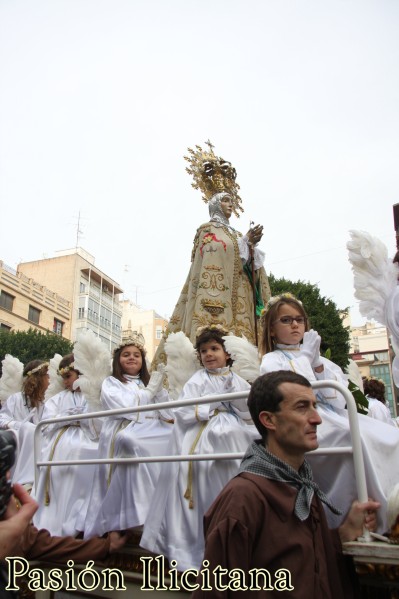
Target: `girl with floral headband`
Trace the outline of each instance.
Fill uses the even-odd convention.
[[[23,368],[21,390],[10,395],[0,411],[0,428],[7,428],[14,431],[18,439],[18,451],[13,478],[13,482],[18,482],[25,485],[28,490],[32,487],[34,476],[33,449],[33,438],[36,425],[42,418],[46,390],[49,384],[48,369],[49,363],[43,360],[32,360]],[[8,375],[3,369],[3,376]]]
[[[76,519],[83,519],[88,507],[88,497],[91,491],[94,472],[94,466],[69,466],[41,467],[37,488],[32,491],[40,506],[34,517],[34,523],[37,528],[46,528],[52,535],[63,536],[75,536],[81,529]],[[43,435],[41,457],[42,461],[74,460],[81,459],[95,459],[98,454],[98,438],[102,421],[94,419],[86,419],[49,424],[42,429]],[[68,354],[61,359],[58,366],[57,374],[62,380],[63,390],[47,400],[43,413],[43,420],[86,413],[88,409],[86,398],[79,388],[80,371],[76,368],[74,354]]]
[[[188,462],[172,462],[165,465],[158,482],[143,533],[141,546],[156,554],[163,553],[168,559],[177,561],[177,569],[200,568],[204,553],[203,515],[228,481],[237,474],[240,460],[209,460]],[[230,401],[223,399],[215,403],[188,406],[174,409],[175,423],[168,453],[178,455],[235,452],[244,452],[251,441],[258,436],[247,407],[246,398]],[[179,399],[185,399],[250,390],[250,385],[230,369],[232,360],[226,351],[223,336],[229,334],[220,327],[204,327],[197,338],[195,348],[202,367],[186,382]],[[168,355],[168,370],[172,366]]]
[[[309,319],[301,302],[288,292],[270,299],[263,317],[262,361],[259,373],[264,374],[278,370],[291,370],[306,377],[309,381],[322,380],[335,380],[347,387],[347,381],[345,375],[337,365],[320,355],[321,338],[316,331],[310,329]],[[399,434],[398,430],[379,422],[372,422],[368,416],[358,415],[366,472],[368,495],[381,503],[379,529],[384,532],[385,524],[387,496],[394,481],[399,479]],[[307,458],[311,463],[315,480],[332,501],[345,514],[357,496],[352,456],[347,454],[332,455],[324,457],[308,454]],[[319,447],[351,446],[351,439],[348,419],[343,396],[331,388],[320,390],[316,393],[322,422],[318,429]],[[328,511],[327,516],[331,527],[339,525],[342,517],[337,518]]]
[[[23,370],[23,378],[21,391],[10,396],[0,411],[0,428],[8,428],[17,431],[23,422],[28,420],[35,424],[40,420],[43,410],[43,405],[45,393],[49,383],[48,372],[48,362],[41,360],[33,360],[28,363]]]
[[[90,509],[85,524],[85,537],[102,536],[105,532],[129,529],[144,524],[152,494],[161,469],[160,463],[141,463],[115,466],[109,464],[99,465],[97,469],[90,500]],[[164,371],[155,371],[150,376],[147,366],[144,346],[139,338],[132,338],[122,343],[114,352],[112,367],[112,376],[106,378],[102,385],[101,400],[104,409],[114,409],[140,406],[168,401],[168,394],[163,388]],[[157,411],[154,404],[154,411],[111,416],[104,420],[99,443],[99,458],[105,458],[156,456],[165,454],[173,422],[169,411]]]

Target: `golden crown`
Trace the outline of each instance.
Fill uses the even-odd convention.
[[[146,353],[145,351],[144,342],[145,342],[144,337],[141,333],[130,333],[128,337],[122,340],[122,342],[114,349],[113,353],[114,355],[117,350],[124,348],[124,347],[132,345],[136,347]]]
[[[232,164],[222,158],[215,155],[213,151],[214,147],[209,140],[205,143],[209,149],[204,150],[198,145],[195,146],[196,150],[188,147],[189,156],[183,156],[191,165],[185,169],[189,174],[193,176],[194,181],[191,185],[196,189],[200,189],[203,195],[202,199],[206,204],[217,193],[225,192],[231,196],[233,209],[234,214],[239,218],[239,212],[244,212],[241,203],[241,199],[238,194],[239,186],[236,180],[236,171]]]

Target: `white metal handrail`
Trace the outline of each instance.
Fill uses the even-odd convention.
[[[247,397],[248,391],[220,395],[165,402],[135,407],[73,415],[40,421],[36,427],[34,438],[35,484],[37,485],[40,466],[83,465],[111,463],[120,464],[127,464],[155,462],[184,461],[194,461],[220,459],[241,459],[245,453],[228,453],[185,455],[157,456],[134,458],[118,458],[82,460],[39,462],[37,458],[40,445],[40,432],[43,427],[53,423],[73,421],[158,410],[226,401],[230,401]],[[350,391],[337,381],[315,381],[311,383],[313,389],[328,388],[334,388],[344,396],[346,401],[352,442],[352,447],[345,446],[332,448],[320,448],[311,453],[318,455],[353,453],[358,500],[362,502],[367,501],[368,497],[361,440],[357,415],[356,403]]]

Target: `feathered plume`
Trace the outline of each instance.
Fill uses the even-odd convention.
[[[7,353],[5,357],[2,361],[2,376],[0,380],[0,401],[3,405],[10,395],[21,391],[23,375],[22,377],[24,366],[20,360]]]
[[[363,390],[364,392],[362,376],[359,368],[355,361],[351,359],[350,358],[347,366],[346,369],[346,374],[348,375],[348,379],[358,387],[363,394]]]
[[[361,314],[368,318],[372,318],[385,325],[386,321],[385,309],[387,300],[396,288],[399,273],[397,264],[393,264],[389,259],[386,246],[376,238],[363,231],[350,231],[351,239],[347,244],[348,253],[354,275],[355,297],[360,300],[359,309]]]
[[[240,337],[229,335],[223,337],[226,351],[233,360],[232,370],[237,374],[246,380],[251,383],[259,376],[260,363],[258,349],[254,346],[244,337]]]
[[[200,367],[196,352],[189,338],[181,331],[169,334],[165,343],[165,352],[167,356],[167,363],[166,370],[169,382],[169,394],[171,399],[175,400],[179,397],[184,385],[189,379]]]
[[[46,400],[56,395],[64,390],[64,386],[62,382],[62,377],[58,374],[58,370],[59,364],[62,358],[63,357],[59,354],[57,352],[51,360],[50,358],[48,371],[49,377],[49,385],[45,393],[45,398]]]
[[[87,401],[88,407],[88,411],[98,411],[102,409],[100,401],[101,387],[104,379],[111,374],[111,358],[110,353],[106,345],[90,329],[82,332],[74,346],[74,367],[82,373],[79,377],[78,384]]]

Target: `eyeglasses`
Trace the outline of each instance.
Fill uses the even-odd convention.
[[[284,316],[280,318],[276,320],[275,320],[273,324],[279,322],[284,325],[292,325],[294,321],[299,325],[301,325],[305,324],[306,320],[306,318],[302,316],[295,317],[289,316]]]

